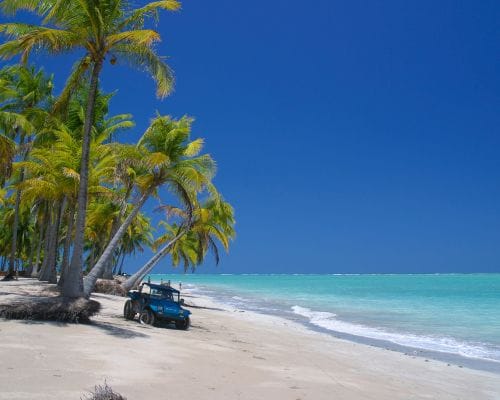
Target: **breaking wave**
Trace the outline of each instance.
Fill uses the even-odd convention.
[[[400,345],[420,349],[449,353],[471,358],[477,358],[492,361],[500,362],[500,350],[491,349],[481,344],[469,343],[461,341],[448,337],[420,336],[419,335],[388,331],[383,329],[348,322],[337,319],[335,314],[328,312],[318,311],[314,311],[308,308],[295,305],[291,308],[294,313],[303,317],[307,318],[309,323],[328,330],[373,339],[391,342]]]

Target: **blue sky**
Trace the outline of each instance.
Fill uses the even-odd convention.
[[[125,141],[137,139],[155,112],[180,116],[186,113],[195,117],[194,136],[206,137],[207,149],[219,163],[216,184],[236,209],[238,238],[217,269],[209,261],[198,272],[291,272],[359,273],[368,272],[500,272],[500,74],[500,3],[493,1],[355,1],[318,0],[314,2],[274,0],[263,2],[185,0],[181,13],[163,14],[159,28],[163,38],[158,51],[168,57],[177,79],[175,93],[162,102],[155,99],[153,82],[145,75],[121,65],[106,65],[101,82],[105,90],[117,90],[112,109],[113,113],[132,112],[138,127],[122,137]],[[47,71],[56,71],[60,88],[75,56],[68,55],[56,59],[40,58]],[[126,262],[129,272],[148,259],[149,253]],[[155,272],[171,272],[170,262],[167,258]]]

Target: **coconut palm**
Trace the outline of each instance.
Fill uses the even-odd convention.
[[[0,71],[0,92],[2,103],[2,109],[5,111],[11,111],[21,113],[24,115],[31,115],[28,111],[36,107],[43,109],[48,109],[52,102],[53,76],[46,75],[43,69],[36,70],[35,66],[14,65],[4,67]],[[21,134],[26,134],[30,132],[21,132]]]
[[[43,144],[36,148],[31,152],[29,160],[17,164],[26,171],[27,177],[20,187],[23,192],[23,198],[29,205],[39,201],[45,201],[57,206],[52,207],[52,215],[48,220],[51,227],[45,238],[45,246],[46,250],[40,279],[54,281],[56,277],[56,256],[59,243],[58,239],[61,222],[61,218],[65,216],[68,221],[65,237],[62,272],[62,277],[67,275],[67,260],[72,232],[72,223],[74,216],[74,210],[78,193],[79,173],[78,173],[81,148],[81,140],[65,125],[60,123],[57,128],[50,129],[51,141],[46,142],[45,134],[40,135]],[[105,185],[110,181],[115,162],[111,144],[102,144],[103,138],[98,136],[91,144],[90,155],[92,166],[89,178],[89,193],[94,197],[108,197],[113,196],[113,192]]]
[[[90,136],[94,118],[94,110],[99,78],[106,57],[111,56],[110,63],[115,64],[119,58],[148,71],[156,81],[158,97],[164,97],[172,90],[172,76],[169,68],[153,49],[154,43],[160,40],[159,34],[151,29],[143,29],[146,19],[157,16],[159,10],[177,10],[181,6],[177,0],[156,1],[136,9],[132,9],[129,3],[122,0],[91,0],[71,1],[43,0],[39,1],[27,0],[3,0],[0,6],[5,14],[14,14],[20,10],[31,10],[44,17],[41,26],[18,23],[10,23],[0,24],[0,29],[10,40],[0,46],[0,56],[6,59],[21,54],[21,60],[25,62],[33,50],[42,50],[51,53],[61,53],[76,49],[83,49],[85,54],[76,64],[56,107],[62,108],[78,85],[84,74],[90,74],[89,92],[85,113],[85,123],[83,131],[82,156],[75,237],[71,265],[63,289],[64,296],[77,297],[83,295],[82,274],[82,267],[89,164]]]
[[[231,206],[219,196],[214,196],[212,192],[212,197],[202,205],[192,210],[185,210],[175,207],[164,207],[168,212],[168,216],[173,214],[181,218],[181,222],[170,225],[164,223],[167,232],[155,241],[155,247],[163,246],[150,260],[126,281],[121,285],[125,290],[129,290],[140,282],[166,255],[171,254],[173,265],[177,266],[182,260],[185,270],[189,267],[193,268],[201,263],[211,250],[217,263],[219,262],[219,252],[217,243],[221,243],[225,250],[229,250],[229,242],[235,237],[234,224],[234,212]]]
[[[173,267],[177,267],[182,261],[184,272],[186,272],[190,268],[192,270],[201,263],[202,259],[200,255],[201,254],[200,243],[196,234],[192,230],[188,230],[185,234],[172,244],[168,254],[170,254]],[[169,224],[162,220],[160,223],[166,231],[166,232],[155,241],[153,249],[155,251],[164,244],[171,241],[180,230],[180,226],[177,223]],[[138,277],[137,281],[141,281],[142,277]]]
[[[39,123],[40,115],[43,114],[39,108],[47,107],[51,100],[52,84],[52,77],[46,76],[42,70],[36,71],[34,67],[28,67],[15,65],[4,67],[0,72],[2,106],[1,107],[2,111],[15,112],[20,114],[33,124],[26,129],[22,129],[18,126],[14,130],[19,138],[19,151],[21,159],[26,159],[29,153],[34,126]],[[16,189],[15,212],[12,230],[13,231],[9,264],[9,272],[13,272],[17,248],[17,239],[19,220],[19,210],[21,199],[21,191]],[[18,176],[18,181],[22,182],[24,178],[24,171],[20,170]]]
[[[127,217],[114,236],[93,268],[85,279],[85,295],[89,296],[99,278],[110,261],[124,233],[144,204],[151,195],[155,195],[161,186],[165,185],[185,203],[191,204],[198,193],[206,189],[212,189],[211,180],[215,172],[215,163],[209,155],[199,155],[202,149],[203,139],[189,140],[191,128],[192,119],[185,117],[175,120],[168,116],[159,116],[154,119],[140,140],[138,146],[142,154],[142,170],[136,178],[136,184],[138,191],[138,197],[133,210]]]
[[[187,231],[185,235],[172,245],[169,253],[172,259],[172,266],[177,267],[182,261],[185,273],[190,268],[193,270],[203,262],[209,252],[214,256],[215,262],[218,265],[220,258],[220,253],[218,244],[222,245],[225,251],[228,252],[230,242],[235,236],[234,226],[235,222],[234,216],[234,212],[230,204],[221,199],[210,199],[203,204],[196,212],[197,218],[194,218],[191,228]],[[159,223],[165,228],[166,233],[158,238],[154,243],[155,249],[172,240],[179,228],[177,223],[170,224],[165,221]],[[176,215],[184,219],[188,218],[186,214],[182,209],[162,206],[167,212],[167,218],[171,215]]]

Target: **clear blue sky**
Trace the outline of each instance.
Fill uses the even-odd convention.
[[[219,170],[216,183],[237,211],[237,240],[217,270],[208,262],[198,272],[294,272],[356,273],[367,272],[500,272],[500,3],[496,1],[399,1],[318,0],[313,2],[274,0],[263,2],[185,0],[180,13],[162,15],[160,31],[164,39],[159,48],[175,71],[177,81],[175,94],[160,103],[154,98],[154,85],[147,77],[124,66],[106,66],[102,80],[105,90],[119,89],[112,106],[115,113],[133,112],[138,127],[123,140],[136,140],[155,111],[176,116],[187,114],[197,117],[193,136],[206,137],[208,151],[218,160]],[[69,55],[55,60],[42,59],[47,70],[56,72],[61,81],[68,75]],[[126,262],[129,272],[146,260],[148,254]],[[170,260],[165,260],[156,272],[170,272]]]

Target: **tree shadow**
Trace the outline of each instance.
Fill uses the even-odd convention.
[[[149,335],[130,329],[118,326],[110,323],[106,323],[93,321],[86,325],[100,330],[107,334],[124,339],[139,338],[144,338],[149,337]]]
[[[128,339],[140,337],[143,338],[150,336],[140,332],[139,332],[107,322],[103,322],[95,321],[91,320],[90,322],[81,323],[79,324],[87,327],[99,329],[105,333],[119,338]],[[79,325],[74,323],[69,323],[57,321],[42,320],[24,319],[18,319],[14,321],[25,324],[32,325],[39,325],[43,324],[50,325],[62,328],[71,325]]]
[[[70,323],[59,321],[44,320],[26,319],[3,319],[6,320],[13,321],[25,324],[32,325],[43,325],[41,324],[47,325],[51,325],[59,327],[66,327],[69,325],[75,325],[75,323]]]

